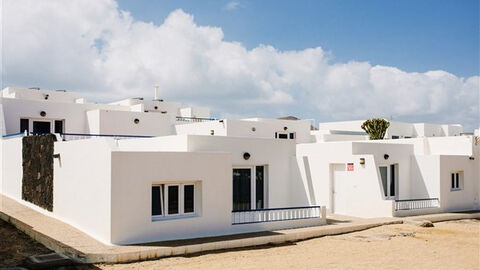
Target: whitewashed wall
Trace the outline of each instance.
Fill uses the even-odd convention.
[[[22,188],[23,167],[22,166],[22,137],[15,137],[1,140],[1,144],[2,166],[1,171],[2,179],[1,184],[2,182],[2,193],[17,200],[21,200]]]
[[[188,151],[194,152],[205,151],[215,151],[231,153],[231,158],[232,166],[245,166],[268,165],[268,184],[267,188],[268,192],[268,203],[267,207],[271,208],[276,207],[301,206],[307,206],[304,204],[300,205],[292,204],[290,197],[295,195],[290,190],[290,159],[295,156],[295,145],[294,141],[284,140],[249,138],[242,138],[215,136],[188,136]],[[247,161],[242,157],[245,152],[250,153],[251,157]],[[230,175],[232,173],[230,167]]]
[[[95,110],[87,112],[88,118],[88,122],[90,126],[89,131],[93,134],[108,134],[131,135],[163,136],[169,135],[173,134],[173,122],[168,115],[159,113],[148,113],[140,112],[118,111]],[[140,120],[138,124],[133,121],[136,119]]]
[[[68,223],[101,241],[107,243],[111,243],[111,157],[112,139],[96,138],[97,139],[80,140],[55,143],[55,153],[60,155],[60,159],[54,159],[54,203],[53,212],[55,216],[63,221]]]
[[[287,120],[265,119],[255,119],[233,120],[227,119],[226,121],[227,136],[238,137],[270,138],[275,138],[275,132],[296,132],[296,143],[307,143],[312,141],[310,133],[310,121],[306,120]],[[256,128],[254,132],[252,128]]]
[[[184,122],[182,123],[178,121],[176,127],[175,125],[176,135],[211,135],[211,131],[213,130],[215,136],[226,136],[227,132],[226,131],[225,123],[217,121],[211,121],[207,122],[202,122],[194,123]]]
[[[479,179],[480,179],[475,166],[478,166],[477,160],[469,160],[469,156],[440,156],[440,189],[441,205],[444,211],[472,210],[478,204],[479,196],[478,191]],[[464,185],[461,190],[451,191],[451,173],[457,171],[464,171]]]
[[[412,156],[411,163],[411,168],[410,179],[411,183],[410,188],[410,194],[409,199],[419,199],[436,198],[440,198],[440,156],[436,155],[416,155]]]

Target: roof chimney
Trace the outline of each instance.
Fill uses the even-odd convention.
[[[160,100],[160,94],[159,85],[154,85],[154,100]]]

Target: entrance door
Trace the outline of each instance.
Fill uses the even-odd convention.
[[[241,210],[264,209],[267,205],[266,195],[267,181],[267,166],[250,166],[252,167],[234,168],[233,171],[233,210],[236,211]]]
[[[238,168],[233,170],[233,211],[244,210],[251,210],[251,180],[252,170],[249,168]]]
[[[350,188],[349,181],[346,176],[345,164],[331,164],[330,170],[331,174],[331,188],[332,186],[331,192],[332,192],[330,200],[331,204],[330,206],[332,213],[341,214],[348,214],[348,203],[350,200],[350,192],[351,192]]]
[[[51,133],[51,121],[33,121],[33,133],[40,134]]]
[[[396,192],[398,173],[398,164],[392,164],[388,166],[380,166],[379,168],[382,185],[383,190],[385,199],[389,199],[392,200],[396,198]]]

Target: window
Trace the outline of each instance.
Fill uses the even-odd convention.
[[[63,121],[61,120],[55,120],[54,123],[54,133],[61,133],[65,132],[63,130]]]
[[[191,183],[186,184],[161,184],[152,186],[152,217],[155,219],[171,216],[191,215],[195,213],[195,184]]]
[[[275,132],[275,138],[280,139],[295,139],[296,135],[295,132],[292,132],[290,133],[282,131],[283,132]]]
[[[392,135],[392,139],[398,139],[401,138],[397,135]]]
[[[20,132],[25,132],[25,130],[28,134],[29,130],[29,119],[20,119]]]
[[[459,172],[455,172],[451,173],[451,191],[461,190],[463,186],[463,171],[457,171]]]

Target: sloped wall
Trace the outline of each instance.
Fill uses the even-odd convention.
[[[49,211],[53,211],[53,165],[54,143],[56,139],[55,135],[49,134],[50,135],[31,136],[23,137],[22,143],[23,145],[22,155],[23,159],[22,198],[24,200],[32,203]]]

